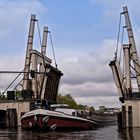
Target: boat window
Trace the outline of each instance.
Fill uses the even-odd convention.
[[[72,116],[75,116],[75,112],[72,112]]]

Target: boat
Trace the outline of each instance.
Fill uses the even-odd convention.
[[[117,115],[119,111],[119,108],[107,108],[103,106],[99,107],[99,110],[94,110],[96,111],[92,112],[89,118],[94,121],[98,124],[98,126],[112,125],[116,125],[117,123]]]
[[[58,108],[45,109],[41,108],[35,109],[24,114],[21,118],[21,123],[22,129],[40,130],[64,130],[86,130],[95,129],[96,127],[96,122],[93,121],[88,119],[84,118],[78,116],[74,113],[75,109],[62,108],[56,107]]]
[[[91,120],[95,121],[98,125],[99,126],[112,125],[116,125],[117,123],[117,114],[105,113],[94,112],[93,114],[92,112],[91,118],[90,116]]]

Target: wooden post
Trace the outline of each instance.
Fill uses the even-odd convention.
[[[133,123],[132,120],[133,122],[132,113],[132,106],[128,106],[128,127],[131,128],[132,128],[133,124]]]
[[[10,108],[6,110],[6,127],[10,128],[11,127],[17,127],[17,112],[15,108]]]
[[[126,129],[126,107],[124,106],[122,106],[122,129]]]
[[[118,127],[118,129],[122,129],[122,112],[119,112],[117,115]]]

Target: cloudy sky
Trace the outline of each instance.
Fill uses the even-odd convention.
[[[51,31],[58,67],[64,74],[62,78],[59,90],[59,93],[63,94],[71,94],[79,104],[98,106],[103,105],[110,107],[118,106],[120,105],[115,84],[114,84],[111,71],[108,65],[113,58],[116,45],[117,34],[118,30],[119,16],[123,6],[128,6],[129,11],[137,44],[139,44],[139,39],[137,38],[140,34],[140,16],[139,18],[140,8],[136,5],[140,2],[137,0],[117,0],[115,3],[114,0],[44,0],[0,0],[0,70],[22,70],[24,62],[25,53],[27,41],[28,29],[31,14],[36,14],[37,18],[39,21],[41,33],[42,33],[43,26],[48,26],[50,31]],[[0,90],[4,89],[12,79],[13,75],[0,74]],[[38,32],[36,27],[35,35],[34,48],[40,51]],[[47,56],[53,59],[50,42],[48,41]]]

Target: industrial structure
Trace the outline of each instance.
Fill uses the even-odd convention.
[[[7,98],[5,99],[0,100],[0,113],[1,111],[0,120],[0,126],[2,121],[7,126],[13,126],[20,125],[20,119],[22,115],[26,112],[31,110],[34,109],[34,105],[36,102],[42,105],[48,103],[46,104],[56,103],[56,101],[58,90],[59,83],[60,79],[63,74],[62,73],[57,67],[56,63],[55,61],[55,66],[52,66],[52,60],[46,56],[47,40],[47,36],[50,35],[50,40],[51,38],[50,31],[48,31],[48,27],[44,27],[42,42],[40,36],[41,52],[38,51],[34,49],[33,48],[34,32],[36,22],[38,25],[38,30],[39,28],[39,24],[37,18],[36,20],[36,15],[31,15],[27,45],[25,60],[25,66],[23,70],[24,71],[0,71],[0,73],[18,73],[18,75],[12,82],[5,90],[3,93],[4,97],[5,92],[7,91]],[[9,91],[10,86],[17,80],[21,74],[23,74],[23,78],[14,89]],[[22,89],[20,92],[22,96],[19,101],[16,97],[16,92],[15,90],[17,89],[18,85],[22,85]],[[51,43],[52,45],[52,41],[51,39]]]
[[[57,92],[60,78],[62,75],[61,71],[58,70],[56,66],[56,68],[52,66],[51,65],[52,60],[50,58],[46,57],[46,50],[47,38],[47,34],[51,32],[48,31],[48,27],[44,27],[43,38],[42,37],[41,53],[36,50],[33,49],[33,40],[34,36],[35,22],[37,22],[36,17],[35,15],[31,15],[31,19],[30,23],[28,39],[27,46],[25,61],[24,73],[23,82],[23,89],[22,91],[25,96],[31,95],[31,98],[38,99],[46,99],[50,102],[56,102]]]
[[[119,115],[119,125],[120,123],[122,128],[127,128],[140,127],[140,111],[139,113],[140,107],[140,64],[136,47],[135,41],[131,24],[129,16],[127,7],[123,7],[123,11],[120,15],[119,29],[118,34],[117,46],[114,60],[109,63],[111,64],[109,64],[112,70],[115,83],[117,87],[119,95],[119,98],[122,103],[122,111]],[[123,25],[122,36],[122,40],[120,41],[121,46],[120,53],[118,53],[119,39],[121,23],[121,16],[124,15],[125,25],[124,27]],[[123,38],[124,30],[125,28],[127,33],[128,37],[125,41],[127,40],[128,43],[126,44],[123,43],[124,37]],[[123,49],[123,62],[121,62],[122,57],[121,55],[119,56],[118,54],[121,54],[121,49]]]

